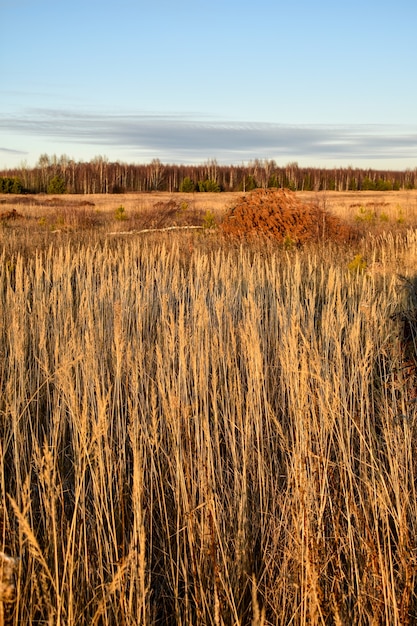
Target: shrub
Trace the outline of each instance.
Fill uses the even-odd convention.
[[[208,209],[203,219],[203,228],[206,229],[211,229],[216,227],[216,220],[214,214],[209,210]]]
[[[348,268],[350,272],[355,273],[359,272],[360,273],[366,270],[367,266],[367,264],[365,260],[361,254],[357,254],[348,265]]]
[[[400,206],[398,206],[398,213],[397,220],[396,220],[398,224],[403,224],[405,221],[405,219],[402,207]]]
[[[331,239],[335,241],[345,241],[353,237],[353,230],[338,218],[315,205],[302,203],[297,197],[295,193],[285,189],[275,189],[271,188],[255,190],[246,196],[228,213],[221,226],[222,231],[225,235],[249,238],[261,236],[276,240],[288,247],[289,241],[291,246],[326,239]]]
[[[124,206],[122,205],[121,205],[116,209],[115,214],[115,219],[119,221],[122,221],[127,219],[127,215],[126,215]]]
[[[365,222],[370,223],[374,222],[376,218],[376,214],[375,211],[367,207],[363,206],[361,206],[358,213],[355,217],[355,221],[360,222]]]

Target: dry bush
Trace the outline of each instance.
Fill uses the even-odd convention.
[[[224,220],[221,226],[223,233],[229,236],[243,238],[264,237],[282,242],[286,241],[298,244],[328,240],[339,242],[345,242],[353,238],[354,232],[348,225],[335,216],[316,205],[300,201],[295,193],[285,189],[260,189],[252,192],[243,198],[230,212]]]
[[[0,213],[0,221],[4,221],[15,220],[24,217],[19,213],[18,213],[16,209],[10,209],[12,210],[5,211]]]
[[[204,214],[202,210],[191,207],[184,200],[171,198],[167,200],[160,200],[156,202],[151,206],[140,211],[135,211],[130,222],[130,227],[136,229],[161,229],[173,226],[201,226]]]

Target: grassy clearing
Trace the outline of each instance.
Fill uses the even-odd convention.
[[[219,219],[242,198],[249,194],[241,192],[207,193],[180,193],[155,192],[151,193],[62,195],[56,196],[38,194],[31,196],[3,194],[0,198],[0,213],[15,208],[25,216],[51,221],[51,217],[61,215],[63,221],[74,219],[74,214],[86,215],[98,218],[113,216],[118,207],[122,205],[125,209],[126,217],[133,219],[143,213],[152,212],[155,205],[167,203],[174,200],[188,210],[204,214],[209,210]],[[321,208],[329,210],[343,219],[353,219],[361,213],[361,209],[377,211],[378,216],[385,213],[393,225],[401,212],[404,222],[413,223],[417,220],[417,190],[405,190],[404,191],[378,192],[367,191],[363,192],[297,192],[295,196],[304,202],[317,203]]]
[[[416,414],[414,369],[404,355],[396,314],[413,306],[397,274],[415,278],[417,237],[414,231],[370,237],[356,250],[330,244],[286,251],[271,245],[234,247],[207,243],[208,237],[64,239],[30,247],[29,239],[10,241],[4,232],[0,264],[0,414],[1,550],[20,556],[16,603],[5,608],[11,623],[64,625],[211,624],[413,624],[417,618],[416,581]],[[367,264],[350,265],[359,251]]]

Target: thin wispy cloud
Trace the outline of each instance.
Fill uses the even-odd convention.
[[[183,162],[194,163],[211,157],[225,163],[234,163],[260,158],[275,159],[279,161],[303,159],[312,163],[326,161],[375,161],[389,159],[393,161],[415,158],[417,154],[417,126],[409,127],[398,125],[283,125],[270,123],[240,122],[200,118],[196,115],[181,115],[90,113],[56,109],[27,109],[24,114],[3,116],[0,120],[0,129],[11,133],[46,139],[53,142],[88,145],[100,152],[120,150],[120,155],[129,154],[133,158],[144,160],[157,157],[166,162]]]
[[[3,155],[23,156],[27,155],[27,152],[25,151],[18,150],[2,147],[0,145],[0,153],[5,154]]]

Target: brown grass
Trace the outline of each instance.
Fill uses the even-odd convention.
[[[106,229],[114,230],[115,222],[114,215],[119,206],[123,206],[127,219],[123,226],[132,230],[143,224],[145,228],[153,221],[157,223],[168,206],[175,205],[174,213],[181,214],[181,224],[189,222],[194,224],[209,211],[220,224],[231,209],[238,205],[251,194],[239,193],[208,193],[174,194],[156,192],[152,193],[95,195],[31,196],[16,196],[6,195],[0,196],[0,206],[4,214],[13,210],[17,211],[26,221],[20,219],[16,225],[21,231],[28,227],[31,231],[77,229],[78,220],[81,231],[90,226],[96,231],[104,233]],[[363,232],[371,231],[380,233],[395,230],[403,230],[417,225],[417,190],[391,192],[298,192],[294,195],[300,205],[313,205],[345,222],[361,228]],[[164,211],[158,211],[158,207],[165,207]],[[254,193],[263,194],[262,189]],[[40,221],[42,229],[37,228]]]
[[[15,602],[7,617],[13,626],[34,624],[118,626],[155,625],[249,625],[382,624],[412,626],[417,617],[417,498],[415,480],[417,473],[415,374],[404,367],[413,355],[416,295],[399,276],[415,286],[417,236],[408,213],[409,227],[380,233],[369,222],[370,235],[353,246],[334,242],[285,250],[273,243],[230,245],[219,237],[184,233],[107,238],[116,223],[114,212],[123,201],[119,195],[84,209],[99,214],[95,226],[54,229],[63,206],[17,206],[26,218],[3,223],[0,234],[0,549],[19,558]],[[135,220],[133,205],[125,205],[129,220]],[[364,263],[351,266],[352,259],[360,252]],[[217,205],[219,217],[227,209]]]

